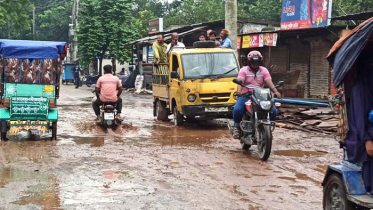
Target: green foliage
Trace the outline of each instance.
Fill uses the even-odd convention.
[[[30,18],[30,13],[32,14],[33,5],[27,0],[0,0],[0,38],[16,38],[20,36],[23,32],[31,29],[32,22]]]
[[[95,58],[97,53],[101,53],[105,55],[106,53],[110,52],[110,56],[114,57],[120,62],[129,61],[129,55],[128,50],[124,45],[132,40],[133,40],[134,35],[131,29],[131,0],[107,0],[103,1],[99,0],[81,0],[81,7],[78,34],[78,38],[80,59],[84,62],[88,63]]]
[[[65,6],[61,6],[55,7],[49,10],[44,11],[43,14],[38,15],[36,20],[37,30],[37,40],[54,41],[69,41],[68,33],[69,29],[69,24],[71,21],[70,17],[72,9],[72,5],[69,1]]]
[[[256,19],[267,20],[276,21],[280,22],[281,18],[282,6],[282,0],[257,0],[255,4],[249,5],[249,13],[248,17],[251,18]]]

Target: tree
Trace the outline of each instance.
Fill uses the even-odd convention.
[[[249,12],[248,17],[254,19],[269,20],[276,21],[280,22],[281,18],[282,10],[282,1],[284,0],[258,0],[256,3],[249,6]]]
[[[32,14],[33,5],[27,0],[0,0],[0,38],[18,38],[23,32],[31,29],[32,22],[30,18],[30,14]]]
[[[42,14],[38,15],[36,22],[37,28],[37,40],[54,41],[69,41],[68,33],[69,31],[69,23],[71,22],[70,17],[72,9],[72,5],[70,1],[64,6],[59,6],[46,11]]]
[[[80,59],[85,63],[88,63],[98,55],[99,55],[100,63],[99,74],[102,75],[102,60],[104,56],[114,56],[119,62],[123,62],[129,59],[129,51],[124,47],[126,43],[130,42],[134,34],[131,28],[131,0],[82,0],[81,2],[80,21],[78,31],[78,38]]]

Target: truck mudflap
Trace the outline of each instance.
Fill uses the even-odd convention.
[[[198,116],[205,117],[224,116],[226,117],[232,115],[232,113],[234,105],[201,105],[197,106],[182,106],[182,111],[183,115],[189,117],[187,116],[193,117]]]

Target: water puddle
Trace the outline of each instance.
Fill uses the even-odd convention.
[[[315,169],[314,170],[319,172],[323,174],[325,174],[328,168],[328,165],[317,165],[317,168]]]
[[[312,178],[305,174],[299,173],[298,173],[294,176],[298,177],[296,178],[300,180],[310,181],[316,184],[316,185],[320,185],[320,182]]]
[[[155,143],[160,144],[164,146],[168,145],[169,146],[177,145],[184,146],[200,146],[210,144],[220,138],[226,138],[228,132],[222,128],[218,129],[212,129],[213,125],[209,128],[206,124],[202,124],[205,126],[188,126],[178,127],[162,125],[158,124],[159,125],[153,125],[151,129],[151,140]]]
[[[105,138],[103,137],[72,137],[74,142],[79,145],[86,144],[91,144],[91,147],[100,147],[104,146],[105,142]]]
[[[52,175],[48,175],[37,172],[34,172],[17,169],[17,168],[8,167],[0,169],[0,193],[5,200],[9,197],[13,197],[17,200],[11,203],[13,204],[25,206],[31,204],[35,205],[40,206],[44,209],[58,209],[60,206],[60,200],[58,190],[58,182],[56,178]],[[8,192],[13,190],[13,193]]]
[[[278,177],[279,179],[291,181],[295,182],[296,180],[296,178],[288,177]]]
[[[274,154],[281,156],[296,157],[300,157],[321,156],[326,154],[324,153],[315,151],[311,151],[293,150],[277,150],[273,152],[275,153]]]

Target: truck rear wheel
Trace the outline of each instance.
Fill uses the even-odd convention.
[[[52,125],[52,129],[51,127],[52,131],[52,135],[51,140],[57,140],[57,122],[53,122]]]
[[[156,104],[156,112],[157,120],[164,121],[168,119],[168,110],[167,110],[165,102],[158,100]]]
[[[181,115],[177,109],[177,107],[175,106],[173,111],[174,117],[174,123],[176,126],[180,126],[183,125],[184,116],[182,114]]]

